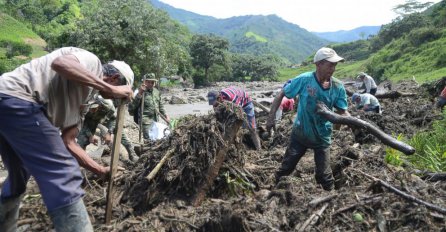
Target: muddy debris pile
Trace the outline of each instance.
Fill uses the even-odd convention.
[[[335,189],[329,192],[323,190],[315,181],[313,151],[309,151],[301,160],[292,174],[275,183],[274,173],[280,165],[287,145],[295,113],[288,113],[277,123],[275,133],[262,136],[262,151],[254,150],[247,138],[248,131],[243,128],[241,112],[225,105],[213,114],[202,116],[189,116],[182,119],[169,138],[145,145],[145,150],[137,163],[126,168],[116,176],[112,225],[104,225],[106,183],[87,172],[85,184],[86,195],[84,200],[96,231],[442,231],[446,226],[446,182],[423,180],[414,174],[417,170],[391,166],[384,162],[386,146],[368,132],[360,129],[352,131],[346,126],[334,131],[331,149],[331,164],[335,179]],[[441,119],[441,113],[432,107],[434,95],[428,95],[417,83],[409,81],[393,85],[392,90],[415,93],[415,95],[379,99],[383,108],[383,115],[355,111],[349,101],[349,112],[354,116],[371,123],[393,137],[400,134],[409,138],[419,131],[428,130],[434,120]],[[28,187],[27,197],[20,211],[20,228],[30,231],[45,231],[52,227],[36,187]],[[259,128],[264,128],[267,114],[259,111],[256,115]],[[148,178],[165,157],[168,157],[157,173]]]

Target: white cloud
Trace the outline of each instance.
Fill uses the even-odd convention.
[[[159,0],[177,8],[184,9],[198,14],[212,16],[218,18],[228,18],[233,16],[250,15],[262,15],[275,14],[287,21],[298,25],[310,31],[327,32],[327,31],[350,30],[360,26],[377,26],[391,22],[397,16],[391,9],[397,5],[405,3],[405,0]],[[441,0],[431,0],[431,2],[438,2]],[[419,0],[419,2],[429,2],[425,0]]]

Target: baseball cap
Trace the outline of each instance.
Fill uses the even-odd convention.
[[[341,57],[337,55],[337,54],[332,48],[322,47],[316,53],[314,57],[314,63],[315,63],[322,60],[326,60],[333,63],[336,63],[345,59]]]
[[[366,73],[362,72],[360,72],[357,77],[358,78],[363,77],[361,76],[366,76]]]
[[[109,64],[113,66],[123,75],[126,80],[127,84],[128,85],[132,86],[133,84],[134,78],[134,74],[132,70],[129,65],[122,61],[113,60],[113,61],[109,63]]]
[[[148,73],[143,76],[144,80],[156,81],[155,82],[158,80],[155,78],[155,74],[153,73]]]
[[[212,90],[213,91],[209,91],[207,95],[208,101],[210,106],[211,105],[215,105],[213,104],[217,101],[217,97],[218,97],[220,93],[218,91]]]
[[[355,100],[361,96],[357,93],[354,93],[352,96],[352,101],[355,102],[357,101]]]

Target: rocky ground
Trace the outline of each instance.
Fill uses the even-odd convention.
[[[115,187],[113,219],[110,225],[104,225],[107,183],[86,171],[84,187],[86,191],[85,202],[96,231],[446,231],[446,182],[424,180],[414,174],[416,170],[399,168],[386,164],[384,160],[386,146],[368,132],[358,129],[353,132],[346,127],[334,131],[331,149],[331,162],[336,181],[336,188],[328,193],[315,183],[313,155],[311,151],[300,161],[292,175],[282,178],[278,184],[274,184],[274,173],[280,164],[287,145],[294,113],[285,114],[272,137],[260,131],[262,142],[262,151],[254,150],[245,129],[236,130],[234,142],[229,132],[239,124],[242,115],[228,107],[216,112],[199,116],[187,116],[182,118],[170,137],[157,142],[146,143],[139,161],[135,164],[119,163],[127,170],[119,172],[115,180]],[[428,93],[415,82],[408,81],[392,85],[392,90],[416,95],[381,100],[383,111],[382,115],[354,111],[350,105],[351,114],[372,124],[394,137],[400,134],[410,138],[416,132],[429,129],[432,121],[439,118],[440,112],[432,108],[435,92]],[[30,181],[26,196],[21,207],[19,225],[20,231],[48,231],[52,227],[35,183]],[[175,99],[181,99],[188,103],[205,103],[208,89],[183,89],[164,89],[164,98],[167,104]],[[259,101],[273,97],[273,92],[282,84],[265,82],[240,85],[253,92],[253,97]],[[138,142],[138,128],[131,120],[127,120],[125,129],[133,141]],[[166,154],[172,155],[152,180],[146,179],[148,175]],[[259,127],[263,128],[266,121],[266,113],[256,108]],[[97,161],[108,164],[110,156],[104,156]],[[212,88],[217,89],[230,83],[222,83]],[[349,92],[355,91],[354,86],[347,85]],[[223,157],[223,163],[217,162]]]

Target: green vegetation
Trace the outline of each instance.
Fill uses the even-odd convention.
[[[405,162],[403,160],[410,162],[413,167],[422,171],[439,172],[446,172],[446,127],[444,126],[446,123],[446,111],[443,113],[444,119],[434,122],[432,129],[428,131],[419,132],[408,141],[408,144],[416,149],[416,154],[409,156],[407,156],[396,150],[391,148],[386,149],[386,155],[385,159],[387,163],[397,166],[399,166]],[[399,136],[398,140],[401,140],[401,136]]]
[[[44,53],[43,46],[45,43],[38,35],[28,28],[22,23],[7,14],[0,12],[0,74],[12,70],[16,67],[28,61],[32,58]]]
[[[250,37],[254,37],[256,41],[264,43],[268,42],[268,39],[265,38],[261,36],[254,33],[254,32],[249,31],[245,33],[245,36],[249,38]]]
[[[0,41],[6,41],[19,42],[23,43],[25,39],[39,39],[39,36],[30,29],[23,25],[23,24],[12,17],[4,13],[0,13]]]

